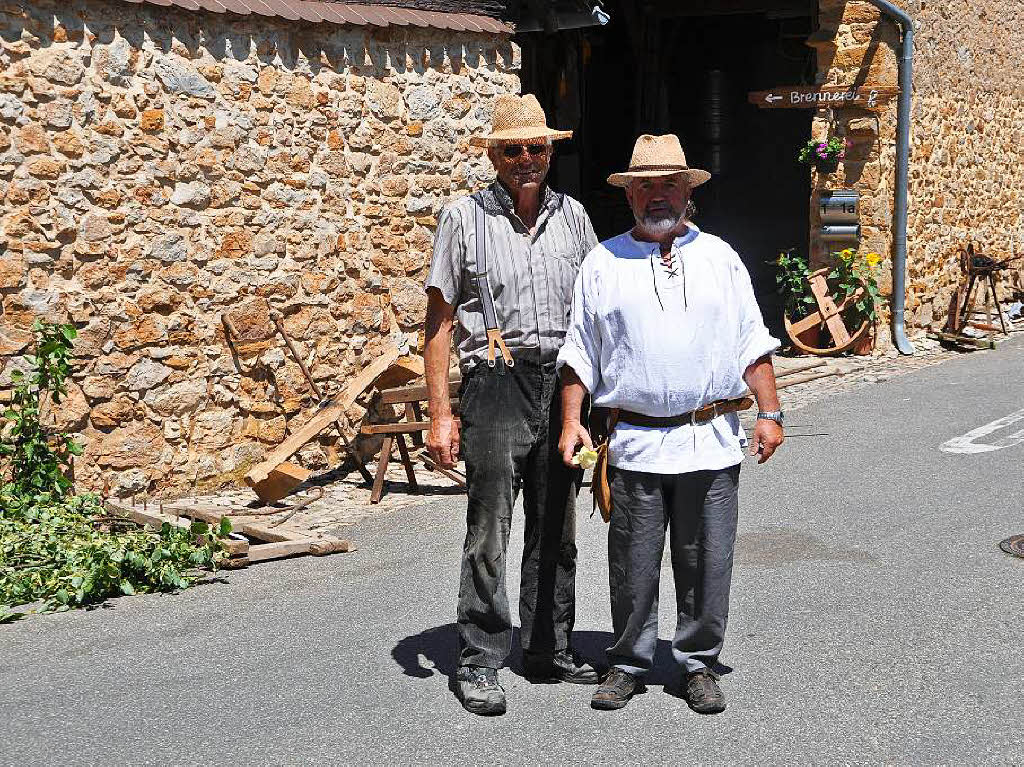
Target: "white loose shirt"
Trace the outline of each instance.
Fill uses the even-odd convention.
[[[750,364],[779,348],[779,341],[768,332],[755,299],[748,272],[734,250],[722,240],[689,224],[689,231],[673,241],[671,265],[663,264],[659,244],[637,241],[629,232],[601,243],[585,257],[575,283],[569,330],[558,357],[558,366],[568,365],[577,373],[597,406],[625,409],[661,418],[687,413],[713,401],[741,397],[747,388],[742,375]],[[610,465],[636,471],[670,474],[727,468],[742,461],[746,439],[737,414],[731,412],[702,425],[650,428],[619,423],[610,442]]]

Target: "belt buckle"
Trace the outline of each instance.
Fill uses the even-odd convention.
[[[718,402],[716,401],[710,404],[712,414],[710,418],[702,419],[698,419],[697,415],[699,411],[709,406],[707,405],[703,406],[692,411],[691,416],[691,425],[701,425],[712,422],[719,414],[718,411]]]

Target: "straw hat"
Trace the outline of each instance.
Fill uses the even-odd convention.
[[[689,168],[678,137],[672,134],[658,136],[640,135],[635,144],[629,168],[625,172],[612,174],[607,180],[612,185],[624,187],[634,178],[667,176],[682,173],[686,178],[691,189],[709,180],[711,176],[706,170]]]
[[[570,138],[573,132],[555,130],[547,127],[545,113],[534,95],[528,94],[522,97],[508,94],[498,95],[495,101],[492,123],[492,132],[484,136],[474,136],[469,140],[472,145],[485,147],[499,144],[518,143],[531,140],[544,139],[556,140]]]

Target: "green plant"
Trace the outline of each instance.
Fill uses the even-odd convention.
[[[183,529],[165,522],[159,531],[144,530],[129,521],[107,515],[98,497],[87,494],[58,499],[44,493],[29,497],[17,494],[10,483],[0,489],[0,624],[17,618],[25,613],[13,611],[15,606],[39,602],[43,604],[34,612],[47,612],[97,604],[114,595],[174,591],[189,587],[202,574],[201,568],[215,569],[224,555],[221,539],[231,531],[230,521],[224,517],[216,528],[198,521]]]
[[[68,435],[46,427],[42,424],[42,409],[46,401],[58,406],[67,393],[66,381],[70,374],[70,360],[72,343],[76,335],[75,327],[36,320],[32,327],[36,337],[34,353],[28,356],[29,371],[27,375],[21,370],[12,370],[13,396],[0,421],[0,457],[5,463],[0,468],[9,471],[12,483],[20,494],[51,493],[63,495],[72,483],[67,477],[72,456],[81,454],[81,447]]]
[[[798,161],[803,164],[817,167],[832,172],[837,166],[839,161],[845,158],[845,152],[850,144],[849,140],[844,140],[837,137],[832,137],[824,141],[809,140],[800,150],[798,154]]]
[[[795,248],[791,248],[780,253],[775,263],[779,267],[776,276],[778,288],[784,299],[785,312],[793,320],[797,320],[808,314],[817,305],[807,280],[810,271],[807,258],[795,253]]]
[[[13,396],[0,421],[0,469],[10,474],[10,481],[0,486],[0,624],[21,616],[13,607],[40,602],[38,613],[100,603],[113,595],[178,590],[193,584],[203,568],[215,569],[225,553],[221,539],[232,530],[227,517],[215,528],[197,520],[185,529],[165,522],[159,531],[144,530],[130,521],[106,515],[99,497],[92,495],[67,496],[71,456],[82,454],[79,446],[68,434],[43,426],[43,408],[47,401],[58,407],[65,395],[75,330],[70,326],[38,321],[32,326],[36,336],[34,353],[28,356],[29,372],[13,371]]]
[[[877,306],[880,300],[880,295],[877,282],[876,269],[881,260],[881,255],[871,252],[860,258],[852,248],[832,253],[834,264],[827,277],[837,304],[852,295],[860,288],[864,287],[864,293],[852,304],[852,312],[846,315],[858,325],[865,320],[874,322],[877,316]]]

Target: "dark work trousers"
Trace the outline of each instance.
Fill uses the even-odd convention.
[[[666,532],[668,528],[677,606],[677,623],[672,645],[673,657],[687,673],[714,666],[723,647],[729,608],[729,599],[738,513],[738,484],[740,465],[723,469],[670,475],[613,469],[610,481],[613,505],[608,537],[611,603],[615,644],[607,650],[609,663],[639,676],[652,668],[658,636],[659,579]]]
[[[499,357],[494,367],[478,364],[464,383],[460,399],[461,451],[466,463],[468,491],[467,532],[463,552],[458,607],[459,664],[501,668],[511,650],[512,624],[506,589],[506,553],[515,500],[522,488],[525,514],[525,535],[520,594],[521,641],[524,651],[547,653],[568,647],[575,616],[575,502],[580,472],[564,466],[558,450],[561,423],[560,388],[554,363],[541,364],[527,354],[515,355],[515,365],[507,368]]]

